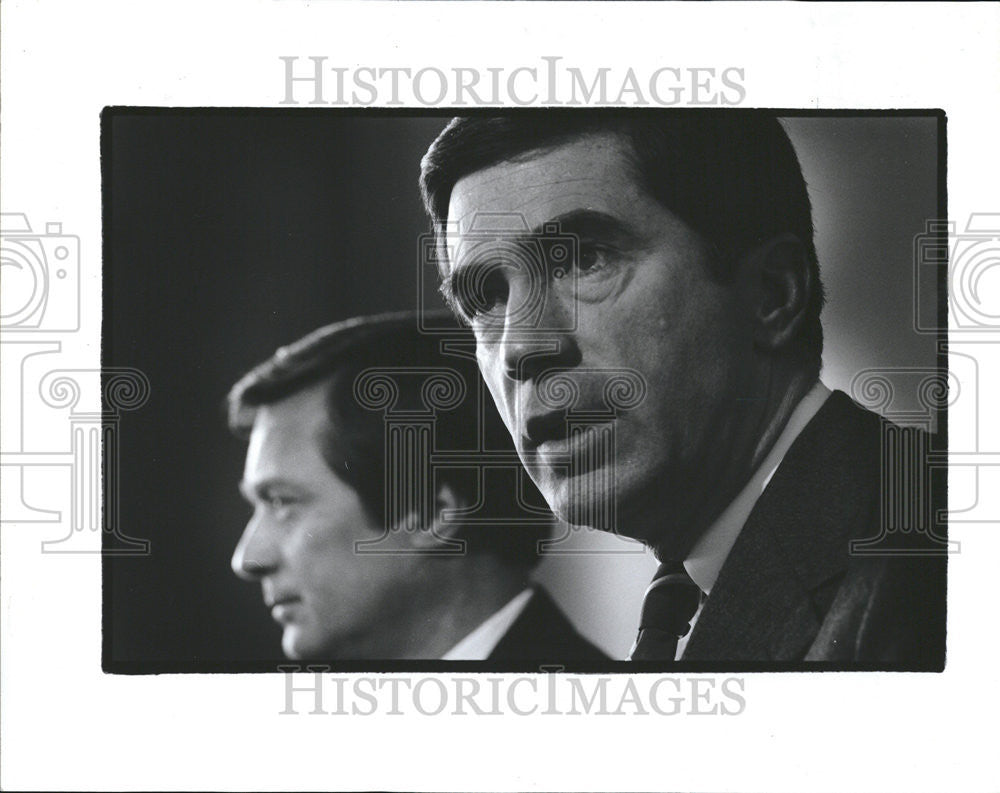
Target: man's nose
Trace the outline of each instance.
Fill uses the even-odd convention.
[[[511,283],[501,344],[503,365],[506,375],[516,381],[526,381],[538,377],[545,369],[570,367],[579,363],[579,352],[575,342],[575,312],[572,298],[544,284],[540,285],[536,279],[524,278],[515,280]]]
[[[258,580],[276,569],[280,560],[279,548],[274,533],[268,526],[266,521],[255,515],[248,523],[234,551],[231,561],[232,570],[240,578],[250,581]]]

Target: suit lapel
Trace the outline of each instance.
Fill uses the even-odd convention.
[[[801,660],[817,634],[834,589],[831,585],[847,569],[849,537],[878,493],[878,417],[855,406],[843,392],[834,392],[793,444],[754,508],[724,565],[685,650],[683,660]]]

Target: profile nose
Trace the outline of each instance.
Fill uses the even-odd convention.
[[[280,558],[274,537],[264,521],[254,516],[248,523],[238,542],[231,559],[231,567],[234,573],[243,580],[252,581],[258,580],[276,569]]]

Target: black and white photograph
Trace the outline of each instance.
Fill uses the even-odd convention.
[[[990,721],[1000,694],[996,621],[1000,510],[1000,174],[1000,22],[995,3],[821,3],[533,0],[0,0],[0,790],[700,791],[986,793],[999,787]]]
[[[104,667],[110,672],[273,671],[284,659],[355,670],[451,668],[449,662],[480,662],[478,670],[528,672],[556,663],[572,671],[646,671],[673,668],[943,670],[945,661],[946,536],[943,455],[948,379],[938,327],[943,271],[915,280],[910,241],[942,245],[943,184],[946,120],[942,111],[813,113],[718,110],[484,112],[462,117],[390,112],[108,109],[104,112],[105,363],[144,373],[151,401],[120,418],[118,517],[158,552],[105,556]]]

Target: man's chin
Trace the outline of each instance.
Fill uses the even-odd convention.
[[[301,661],[306,660],[327,659],[332,657],[329,648],[309,637],[298,625],[287,625],[282,637],[282,652],[291,660]]]
[[[661,509],[656,499],[647,498],[620,483],[609,485],[608,478],[590,475],[577,481],[563,477],[546,482],[544,487],[540,488],[554,514],[562,521],[572,525],[606,532],[654,546],[662,541],[664,532],[670,532],[669,510]]]
[[[319,638],[303,632],[300,626],[288,625],[282,637],[282,651],[289,660],[304,661],[356,660],[368,660],[374,658],[389,657],[365,640],[362,634],[353,634],[340,633]]]
[[[300,643],[300,638],[298,635],[298,631],[291,627],[287,627],[284,632],[282,638],[282,650],[286,657],[292,660],[303,660],[306,656],[303,652]]]
[[[636,534],[636,527],[629,525],[621,497],[616,495],[615,489],[601,484],[595,484],[591,481],[578,481],[562,478],[552,486],[541,489],[557,519],[572,525],[606,532],[635,539],[644,539]]]

